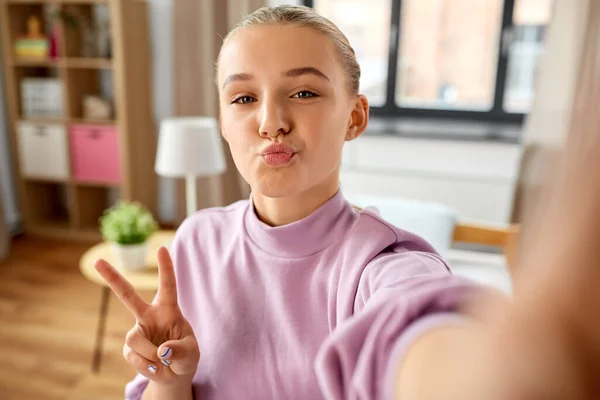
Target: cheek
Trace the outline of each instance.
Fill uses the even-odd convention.
[[[248,117],[234,112],[221,110],[221,127],[223,136],[227,142],[235,165],[241,175],[248,183],[252,183],[252,161],[253,163],[252,151],[257,145],[257,135],[252,134],[252,128],[249,124]]]
[[[239,113],[228,111],[221,111],[221,124],[224,137],[229,144],[230,147],[234,156],[238,155],[242,156],[248,149],[248,147],[252,141],[252,135],[249,133],[252,132],[250,124],[251,122],[247,115],[239,115]]]
[[[307,141],[316,153],[322,154],[335,152],[339,151],[345,142],[346,126],[345,113],[332,107],[328,108],[324,107],[319,110],[315,110],[314,114],[303,117],[304,127],[303,131],[307,133]]]

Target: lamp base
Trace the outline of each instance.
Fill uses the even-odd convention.
[[[187,175],[185,180],[186,182],[186,204],[187,216],[189,217],[197,211],[197,180],[196,176],[192,175]]]

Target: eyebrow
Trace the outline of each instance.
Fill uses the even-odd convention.
[[[304,75],[313,75],[330,82],[330,79],[323,73],[317,69],[313,67],[302,67],[300,68],[296,68],[286,71],[283,75],[287,77],[296,77]],[[236,73],[228,76],[224,82],[222,88],[224,88],[230,83],[237,81],[248,81],[253,79],[255,77],[251,74],[245,73]]]
[[[330,79],[323,73],[317,69],[313,67],[301,67],[303,68],[298,68],[292,69],[286,72],[284,75],[288,77],[295,77],[303,75],[313,75],[328,81],[330,83]]]

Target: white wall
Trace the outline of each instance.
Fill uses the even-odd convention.
[[[444,204],[453,208],[461,221],[501,224],[509,224],[521,155],[521,146],[517,144],[459,141],[414,139],[384,136],[363,136],[345,146],[342,165],[341,182],[343,190],[350,195],[361,194],[388,197],[400,197]]]

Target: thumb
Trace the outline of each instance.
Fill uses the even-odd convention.
[[[158,357],[164,365],[168,365],[173,372],[178,375],[187,375],[194,374],[198,365],[200,356],[197,342],[194,336],[190,335],[178,340],[173,340],[167,341],[160,345],[157,350]]]

